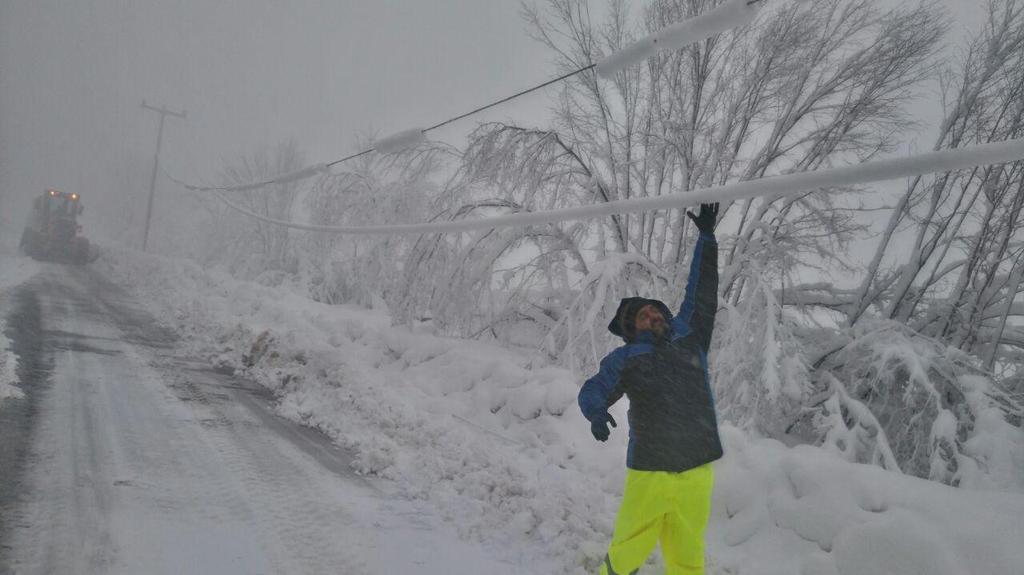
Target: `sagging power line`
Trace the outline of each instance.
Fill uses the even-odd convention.
[[[830,189],[918,175],[1024,160],[1024,138],[915,155],[910,157],[872,161],[850,166],[760,178],[686,192],[616,201],[577,207],[536,212],[526,212],[486,218],[414,224],[396,224],[369,226],[332,226],[296,223],[267,217],[250,211],[218,194],[219,199],[238,212],[270,224],[307,231],[361,235],[444,233],[514,226],[519,227],[661,209],[678,208],[712,202],[727,202],[763,196],[787,196],[819,189]]]
[[[730,29],[746,25],[753,21],[757,11],[767,0],[726,0],[719,5],[705,13],[666,27],[630,45],[604,57],[600,60],[495,101],[424,128],[415,128],[403,131],[378,140],[372,147],[330,162],[309,167],[261,181],[231,186],[196,186],[174,179],[176,183],[191,191],[202,192],[229,192],[248,191],[270,185],[295,181],[311,177],[334,166],[373,152],[392,153],[412,146],[422,141],[427,133],[593,69],[601,77],[608,78],[628,67],[638,64],[662,51],[679,49],[704,40]]]
[[[426,133],[497,106],[564,80],[581,73],[595,68],[598,64],[591,64],[568,73],[477,108],[422,129],[416,128],[397,133],[377,141],[373,147],[331,162],[307,167],[297,171],[277,176],[263,181],[231,186],[195,186],[173,178],[173,181],[191,191],[207,192],[222,191],[229,192],[253,190],[269,185],[285,183],[304,179],[326,171],[334,166],[376,151],[383,153],[399,151],[421,141]]]
[[[592,69],[600,76],[607,77],[645,60],[662,50],[679,48],[751,22],[761,0],[726,0],[716,8],[700,16],[671,25],[606,57],[601,60],[423,129],[406,130],[377,141],[374,147],[329,163],[314,165],[261,182],[231,186],[192,186],[171,177],[176,182],[191,190],[216,192],[217,197],[235,211],[270,224],[307,231],[352,234],[416,234],[458,232],[499,227],[541,225],[564,221],[696,205],[700,203],[730,201],[772,195],[786,196],[813,190],[868,183],[897,178],[1024,160],[1024,139],[1013,140],[829,169],[768,177],[682,193],[615,201],[573,208],[515,214],[472,220],[407,224],[359,226],[336,226],[307,224],[270,218],[253,212],[231,201],[219,192],[252,190],[270,184],[292,182],[327,172],[334,165],[377,151],[388,153],[408,148],[422,141],[425,133]]]

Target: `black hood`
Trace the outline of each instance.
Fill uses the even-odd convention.
[[[622,299],[616,312],[608,327],[610,332],[628,342],[632,341],[636,335],[634,326],[637,312],[646,305],[653,305],[661,311],[667,322],[671,321],[672,315],[668,307],[662,301],[638,297],[631,297]]]

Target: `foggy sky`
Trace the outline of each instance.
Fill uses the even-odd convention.
[[[0,241],[20,228],[26,200],[49,186],[78,192],[99,207],[117,186],[141,187],[139,194],[147,194],[156,132],[157,116],[140,108],[141,101],[187,110],[188,120],[167,119],[161,163],[185,180],[211,182],[223,161],[290,138],[296,141],[309,162],[329,161],[356,151],[357,137],[430,125],[553,76],[550,55],[528,37],[515,0],[229,1],[0,0],[0,227]],[[511,118],[541,125],[553,89],[430,134],[435,138],[457,141],[482,120]],[[976,22],[983,0],[945,0],[952,14],[967,24]],[[165,182],[159,184],[162,196],[179,192]]]
[[[48,187],[79,191],[88,201],[125,178],[148,182],[156,134],[157,116],[140,108],[141,100],[188,111],[187,121],[168,119],[164,134],[163,165],[189,179],[214,178],[222,161],[289,138],[296,140],[309,161],[330,161],[355,150],[356,138],[372,131],[384,133],[431,124],[518,89],[550,74],[546,55],[523,34],[517,3],[506,0],[385,1],[207,2],[195,0],[129,2],[99,1],[5,0],[0,4],[0,211],[16,213],[10,198],[33,196]],[[21,213],[4,214],[5,227],[21,227]],[[141,174],[111,174],[140,163]],[[453,125],[455,135],[476,124]],[[533,98],[533,104],[544,108],[543,99]]]

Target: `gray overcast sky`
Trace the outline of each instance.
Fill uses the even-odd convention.
[[[1,0],[0,5],[0,210],[13,211],[9,198],[30,196],[52,186],[94,195],[118,182],[115,174],[137,169],[149,175],[157,117],[139,108],[142,100],[188,110],[187,121],[169,120],[165,132],[164,163],[190,181],[214,176],[221,161],[293,137],[310,162],[332,160],[355,151],[355,138],[373,129],[383,134],[439,121],[554,75],[548,54],[527,37],[516,0],[385,0],[363,1],[293,0],[163,0]],[[543,94],[462,122],[431,136],[456,141],[482,120],[511,117],[541,122],[548,100]],[[944,0],[953,14],[965,22],[975,22],[983,0]],[[20,223],[21,214],[3,216],[3,222]]]
[[[490,98],[504,94],[548,73],[543,53],[524,36],[516,2],[496,0],[333,2],[316,0],[221,2],[186,0],[154,2],[7,0],[0,9],[0,52],[5,176],[38,189],[53,178],[50,165],[94,157],[96,143],[129,142],[151,155],[155,118],[138,107],[142,99],[189,110],[187,123],[169,123],[165,149],[169,159],[209,163],[250,151],[255,144],[294,137],[313,159],[331,159],[352,150],[354,135],[372,129],[388,132],[439,119]],[[53,185],[85,185],[70,174],[61,174]],[[15,164],[31,159],[32,167]]]

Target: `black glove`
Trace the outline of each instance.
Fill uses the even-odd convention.
[[[599,441],[606,441],[610,435],[610,431],[608,424],[610,423],[612,427],[617,427],[616,423],[613,417],[606,411],[602,414],[596,416],[591,422],[591,430],[594,437]]]
[[[691,212],[687,210],[687,216],[691,218],[700,232],[711,235],[713,235],[717,221],[719,209],[719,203],[706,204],[701,204],[699,215],[695,215]]]

